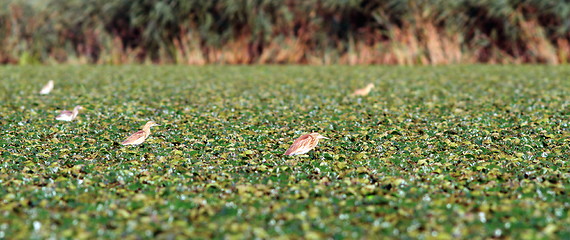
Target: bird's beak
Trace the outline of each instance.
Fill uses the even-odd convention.
[[[329,138],[324,136],[320,136],[320,138],[325,139],[331,139]]]

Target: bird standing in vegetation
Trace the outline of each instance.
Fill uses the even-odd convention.
[[[49,80],[47,84],[43,87],[39,93],[42,95],[46,95],[50,93],[53,90],[54,86],[54,82],[53,80]]]
[[[79,112],[79,110],[82,110],[83,108],[84,107],[77,105],[72,111],[66,110],[61,111],[61,112],[57,117],[56,115],[56,120],[65,121],[70,121],[74,120],[77,116]]]
[[[327,139],[329,138],[323,136],[318,133],[310,133],[312,134],[307,134],[297,138],[285,153],[284,155],[292,156],[297,155],[303,154],[308,152],[317,146],[319,139]]]
[[[156,122],[153,121],[149,121],[144,125],[143,129],[133,134],[120,144],[125,145],[137,145],[143,143],[146,139],[151,133],[150,128],[154,126],[161,126],[156,123]]]
[[[369,83],[365,88],[355,90],[353,94],[351,95],[356,96],[364,96],[368,95],[372,88],[374,88],[374,84],[373,83]]]

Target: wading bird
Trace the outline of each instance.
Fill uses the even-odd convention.
[[[150,128],[154,126],[161,126],[156,123],[156,122],[153,121],[149,121],[144,125],[143,129],[133,134],[120,144],[125,145],[137,145],[143,143],[146,139],[151,133]]]
[[[373,83],[369,83],[365,88],[355,90],[353,94],[351,95],[356,96],[364,96],[368,95],[372,88],[374,88],[374,84]]]
[[[72,110],[74,111],[65,110],[61,111],[61,113],[55,118],[56,120],[65,121],[70,121],[74,120],[77,116],[79,111],[83,109],[83,107],[78,105]]]
[[[307,134],[300,137],[296,139],[286,152],[285,151],[284,155],[292,156],[297,155],[304,154],[308,152],[317,146],[319,139],[327,139],[329,138],[323,136],[318,133],[310,133],[312,134]]]
[[[54,86],[54,82],[53,80],[49,80],[47,84],[43,87],[39,93],[42,95],[46,95],[50,93],[53,90]]]

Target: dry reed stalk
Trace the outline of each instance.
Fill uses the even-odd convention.
[[[344,54],[344,58],[345,60],[343,62],[343,56],[342,52],[341,55],[339,59],[341,62],[341,64],[356,65],[359,61],[358,48],[355,43],[354,37],[350,36],[349,35],[348,44],[348,51]]]
[[[250,48],[249,39],[249,35],[244,34],[234,40],[230,41],[225,44],[220,48],[213,48],[211,47],[207,49],[207,58],[209,63],[236,64],[247,64],[252,62],[252,57],[249,52],[249,46]]]
[[[274,62],[279,63],[276,56],[278,52],[279,52],[281,47],[280,44],[275,41],[271,41],[268,45],[264,47],[256,63],[265,64]]]
[[[493,43],[492,39],[488,35],[482,34],[476,34],[473,38],[472,42],[488,42],[490,45],[480,46],[476,48],[470,45],[470,49],[466,54],[470,55],[474,62],[490,64],[495,64],[502,63],[500,64],[511,63],[515,63],[513,60],[514,57],[503,51]]]
[[[442,42],[439,37],[439,34],[435,26],[430,22],[423,22],[418,25],[423,29],[422,33],[424,42],[423,43],[428,53],[429,59],[430,64],[434,65],[445,64],[449,63],[443,51]]]
[[[420,43],[414,33],[414,32],[410,26],[406,24],[401,28],[395,27],[390,30],[391,36],[391,43],[389,49],[393,52],[395,59],[396,64],[401,65],[413,65],[418,63],[421,64],[427,64],[428,60],[421,54]]]
[[[445,55],[448,60],[448,63],[459,63],[463,61],[463,54],[461,50],[461,43],[459,39],[461,39],[459,35],[459,34],[456,33],[449,36],[447,34],[443,34],[441,38],[443,51]]]
[[[204,47],[204,53],[206,60],[207,63],[211,64],[216,63],[220,63],[215,61],[216,60],[219,58],[219,51],[216,51],[213,47],[209,46],[205,46],[207,47]]]
[[[382,42],[375,43],[373,48],[376,49],[378,56],[373,63],[374,64],[387,64],[396,65],[397,63],[396,58],[391,48],[390,49],[391,41],[382,41]]]
[[[77,54],[77,57],[74,57],[68,55],[70,54],[64,50],[66,49],[60,48],[55,48],[57,49],[52,49],[49,54],[50,59],[52,59],[56,62],[69,62],[72,64],[81,64],[81,63],[78,58],[81,58],[81,55]],[[81,48],[81,46],[78,47]]]
[[[374,45],[371,46],[366,44],[363,42],[359,42],[357,43],[356,44],[356,50],[355,50],[357,57],[355,64],[372,64],[376,61],[375,60],[380,58],[380,57],[377,51],[375,51]]]
[[[306,49],[298,38],[291,37],[287,37],[282,40],[278,41],[272,41],[265,47],[263,49],[257,61],[257,62],[262,64],[273,63],[292,64],[299,63],[303,63],[304,53],[304,49]]]
[[[174,50],[175,48],[174,62],[178,64],[186,62],[187,56],[187,51],[188,51],[186,46],[184,42],[183,44],[179,39],[174,38],[176,39],[173,39]]]
[[[560,59],[560,63],[565,64],[567,64],[570,57],[570,45],[568,40],[567,39],[559,38],[557,40],[558,58]]]
[[[191,33],[185,33],[180,35],[179,39],[174,39],[173,43],[175,47],[176,51],[176,63],[183,63],[191,65],[204,65],[207,63],[199,45],[199,38],[197,34]]]
[[[527,49],[535,55],[536,55],[539,61],[543,61],[549,64],[555,65],[559,63],[556,52],[553,46],[549,41],[546,36],[543,28],[538,24],[536,19],[531,19],[529,20],[521,20],[519,23],[522,33],[521,37],[525,43]]]
[[[114,65],[118,65],[124,62],[123,46],[122,42],[119,36],[115,36],[112,40],[112,45],[107,48],[108,50],[110,47],[110,56],[109,54],[110,59],[107,59]]]
[[[222,52],[223,59],[220,59],[220,61],[225,63],[232,64],[246,64],[252,62],[252,55],[249,51],[250,47],[250,35],[243,34],[234,40],[225,45],[221,50]]]
[[[324,65],[324,56],[321,54],[317,53],[313,51],[314,52],[310,52],[306,53],[306,64],[311,65],[315,65],[317,66]]]
[[[277,54],[276,59],[278,62],[282,62],[286,61],[288,63],[302,63],[304,58],[304,55],[308,48],[305,44],[300,41],[300,39],[294,38],[287,38],[289,39],[285,39],[285,46],[289,46],[285,50],[281,51]]]
[[[105,60],[108,63],[112,63],[113,65],[134,64],[139,63],[143,60],[142,56],[144,55],[144,50],[142,47],[132,48],[124,48],[120,37],[115,36],[112,41],[112,45],[107,47],[110,49],[110,59]]]
[[[457,63],[472,64],[477,63],[477,56],[475,51],[473,50],[469,50],[471,51],[462,51],[461,54],[461,60]]]
[[[386,54],[381,52],[376,49],[380,49],[379,44],[370,45],[363,42],[356,42],[350,51],[340,55],[339,60],[339,64],[358,65],[365,65],[378,63],[382,63],[386,64]]]

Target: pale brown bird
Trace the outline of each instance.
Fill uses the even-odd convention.
[[[70,121],[74,120],[77,116],[79,112],[79,110],[82,110],[83,108],[83,107],[78,105],[72,110],[74,111],[65,110],[61,111],[59,115],[57,117],[56,115],[56,120],[65,121]]]
[[[355,90],[353,94],[351,95],[356,96],[364,96],[368,95],[372,88],[374,88],[374,84],[373,83],[369,83],[365,88]]]
[[[47,84],[43,87],[39,93],[42,95],[46,95],[50,93],[53,90],[54,86],[54,82],[53,80],[49,80]]]
[[[120,144],[125,145],[137,145],[143,143],[146,139],[151,133],[150,128],[154,126],[161,126],[156,123],[156,122],[153,121],[149,121],[144,125],[143,129],[133,134]]]
[[[318,133],[310,133],[312,134],[307,134],[300,137],[296,139],[286,152],[283,154],[286,155],[291,156],[303,154],[308,152],[317,146],[319,139],[327,139],[329,138],[323,136]]]

